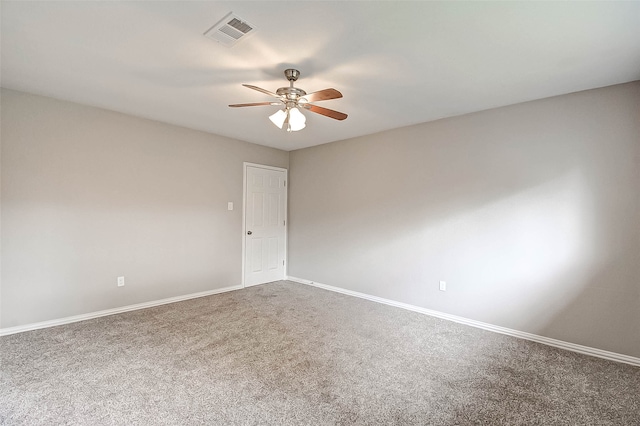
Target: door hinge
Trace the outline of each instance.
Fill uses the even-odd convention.
[[[284,187],[286,187],[286,185],[287,181],[285,179],[284,183]]]
[[[286,220],[283,220],[283,225],[287,226],[286,225]]]
[[[285,265],[285,261],[283,259],[283,267]]]

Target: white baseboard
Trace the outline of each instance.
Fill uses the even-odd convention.
[[[173,303],[196,298],[227,292],[242,289],[243,285],[238,285],[201,292],[136,304],[84,314],[41,322],[6,328],[0,328],[0,336],[14,334],[39,329],[57,326],[86,320],[120,313]]]
[[[490,331],[520,338],[575,352],[605,359],[630,364],[636,366],[640,366],[640,358],[594,348],[563,341],[503,327],[437,311],[362,293],[349,290],[295,277],[288,276],[287,279],[294,282],[309,285],[327,290],[376,302],[412,311],[455,322]]]

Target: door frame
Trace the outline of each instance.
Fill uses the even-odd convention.
[[[246,248],[246,208],[247,186],[247,171],[248,167],[260,168],[268,170],[272,170],[284,172],[285,176],[284,207],[284,218],[285,222],[284,237],[284,257],[283,280],[288,276],[288,192],[288,169],[284,168],[247,162],[243,162],[243,191],[242,228],[242,261],[241,265],[242,269],[241,277],[242,283],[242,287],[246,289],[245,276]]]

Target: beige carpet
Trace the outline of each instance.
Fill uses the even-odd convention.
[[[108,425],[205,424],[236,425],[392,425],[640,425],[640,368],[589,357],[294,283],[278,282],[242,290],[48,329],[0,337],[0,425]]]

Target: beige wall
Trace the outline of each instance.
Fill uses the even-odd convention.
[[[1,93],[2,111],[1,197],[2,253],[1,310],[0,326],[4,328],[241,284],[242,163],[246,161],[288,168],[287,152],[91,107],[3,89]],[[126,285],[118,289],[115,278],[126,276]],[[235,211],[227,211],[227,201],[235,202]]]
[[[634,356],[640,356],[640,160],[640,81],[517,105],[409,127],[292,152],[289,195],[289,275],[528,332]],[[289,156],[286,152],[90,107],[3,89],[1,93],[1,245],[0,326],[4,328],[240,284],[241,274],[242,161],[288,167]],[[448,292],[437,291],[440,279],[448,281]],[[119,274],[127,278],[125,288],[115,286]],[[227,201],[234,201],[235,211],[226,211]]]
[[[491,110],[291,152],[290,158],[289,275],[527,332],[638,357],[640,353],[640,129],[640,81]],[[448,282],[448,292],[437,290],[440,279]]]

